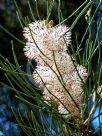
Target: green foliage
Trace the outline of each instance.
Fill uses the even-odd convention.
[[[56,129],[55,131],[58,131],[57,128],[56,127],[54,128],[53,122],[49,124],[49,123],[45,117],[45,114],[47,114],[56,122],[59,127],[59,130],[61,136],[72,136],[91,135],[91,131],[90,126],[89,126],[92,113],[91,113],[88,124],[86,129],[84,129],[84,123],[83,125],[81,121],[86,119],[86,111],[90,110],[89,106],[88,105],[88,100],[91,100],[95,92],[95,97],[99,99],[94,103],[94,108],[92,112],[94,112],[96,106],[101,103],[101,98],[99,94],[97,93],[97,89],[101,84],[102,67],[101,60],[101,51],[98,45],[98,37],[96,33],[96,37],[94,40],[91,38],[91,34],[90,31],[92,22],[94,18],[94,14],[91,19],[88,23],[86,30],[80,42],[77,39],[77,34],[76,32],[75,39],[75,43],[72,43],[71,47],[70,49],[74,57],[75,61],[76,62],[86,67],[88,71],[88,78],[86,83],[84,83],[84,89],[83,93],[84,93],[83,105],[81,113],[82,115],[82,120],[76,120],[75,118],[74,121],[66,120],[61,116],[51,101],[47,101],[42,97],[41,90],[35,86],[35,85],[28,82],[27,78],[31,76],[29,74],[22,70],[22,67],[20,66],[14,51],[13,46],[13,41],[11,41],[13,55],[15,64],[10,63],[8,59],[5,59],[1,54],[0,57],[0,69],[4,72],[7,79],[9,83],[9,85],[2,83],[0,84],[5,85],[15,92],[18,99],[23,102],[30,107],[31,110],[26,114],[27,118],[25,119],[19,111],[19,115],[15,115],[17,114],[12,110],[14,114],[19,125],[26,134],[28,136],[35,136],[33,135],[40,136],[46,136],[45,128],[49,127],[48,128],[48,132],[49,131],[51,136],[52,136],[52,130]],[[47,0],[46,2],[47,8],[46,6],[47,15],[45,19],[48,21],[51,17],[52,11],[56,6],[57,4],[58,22],[60,22],[56,25],[59,25],[68,21],[74,16],[78,15],[77,16],[74,21],[70,27],[70,30],[73,31],[76,26],[77,23],[83,15],[85,15],[89,9],[92,5],[92,1],[86,1],[79,7],[69,16],[65,19],[61,10],[61,5],[62,1],[61,0],[55,1],[49,1]],[[18,5],[17,4],[15,0],[14,1],[15,5],[17,9],[17,14],[19,21],[20,24],[22,28],[28,24],[32,20],[28,17],[23,17]],[[17,38],[4,28],[5,27],[0,26],[1,30],[2,29],[11,36],[11,37],[19,42],[24,45],[25,43]],[[28,7],[30,11],[33,20],[36,20],[36,17],[34,16],[30,0],[28,0]],[[38,3],[39,2],[35,1],[36,8],[36,12],[39,19],[44,19],[40,17],[40,16],[38,8]],[[96,9],[95,13],[98,10]],[[89,134],[89,130],[90,130],[90,134]],[[40,119],[38,117],[39,115]]]

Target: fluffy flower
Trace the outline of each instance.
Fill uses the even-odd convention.
[[[59,70],[62,75],[64,75],[72,72],[75,68],[72,60],[70,55],[65,51],[60,51],[62,52],[55,52],[53,58],[52,57],[53,62],[52,60],[53,64],[53,67],[55,67],[55,63],[56,63],[57,66],[56,67],[58,67]],[[55,58],[55,61],[54,60]]]
[[[69,28],[64,25],[60,25],[55,27],[49,27],[49,25],[45,22],[47,21],[37,21],[35,22],[34,22],[28,25],[28,27],[25,27],[23,31],[23,34],[25,38],[27,41],[25,48],[24,46],[24,50],[25,56],[26,56],[31,59],[34,59],[40,64],[44,63],[40,57],[39,56],[43,57],[49,64],[49,61],[52,57],[52,51],[60,51],[67,50],[66,45],[65,47],[65,42],[66,40],[66,44],[70,44],[71,40],[71,32],[69,32]],[[65,32],[68,31],[67,33]]]
[[[68,113],[70,112],[72,117],[73,116],[80,116],[80,108],[82,103],[83,89],[83,83],[81,81],[80,77],[78,76],[78,72],[83,80],[85,80],[87,76],[87,72],[85,68],[82,66],[77,66],[76,70],[75,68],[74,68],[72,73],[63,74],[62,77],[63,77],[63,81],[62,83],[65,83],[65,89],[61,83],[61,79],[60,75],[54,70],[56,73],[56,74],[48,67],[42,66],[37,66],[37,68],[35,72],[33,73],[33,77],[36,82],[41,86],[43,86],[43,90],[44,98],[47,100],[51,100],[56,104],[57,102],[58,107],[57,107],[60,113],[63,114],[67,114],[63,116],[66,117],[70,116],[69,115]],[[70,96],[71,95],[73,98],[73,100]],[[77,108],[76,106],[77,103]],[[59,76],[59,80],[58,78]],[[70,94],[69,96],[69,92]],[[63,102],[63,106],[62,104]],[[57,76],[56,75],[57,73]]]
[[[80,110],[82,102],[83,94],[83,84],[82,80],[85,81],[87,76],[87,71],[84,67],[77,64],[73,61],[72,60],[73,56],[71,56],[66,52],[67,48],[66,44],[69,45],[71,41],[71,32],[67,31],[70,29],[67,26],[63,25],[52,26],[50,23],[46,23],[46,21],[37,21],[33,23],[28,25],[28,27],[24,28],[24,35],[27,41],[26,45],[24,48],[24,52],[27,57],[31,59],[35,59],[36,60],[38,65],[33,73],[33,78],[39,86],[43,91],[43,96],[46,100],[50,100],[54,103],[55,103],[58,110],[65,118],[69,117],[69,113],[72,116],[79,117],[80,115]]]

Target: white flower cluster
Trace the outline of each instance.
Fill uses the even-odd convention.
[[[28,27],[24,28],[23,32],[24,36],[27,41],[26,45],[24,48],[24,52],[26,57],[36,60],[37,64],[36,70],[33,73],[33,79],[40,85],[38,86],[43,88],[44,99],[45,98],[46,100],[50,100],[54,103],[55,103],[58,110],[64,117],[68,117],[70,112],[71,116],[73,116],[77,117],[80,116],[80,108],[82,103],[83,91],[83,84],[82,80],[85,81],[87,76],[87,71],[84,67],[77,64],[73,63],[72,58],[67,52],[67,46],[70,45],[71,41],[71,32],[69,32],[69,28],[68,27],[64,25],[60,25],[60,24],[56,26],[50,25],[54,23],[51,21],[47,24],[46,21],[37,21],[28,25]]]

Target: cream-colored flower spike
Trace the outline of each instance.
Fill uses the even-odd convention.
[[[61,79],[59,75],[58,75],[60,79],[59,81],[55,73],[48,67],[42,66],[38,66],[36,70],[35,72],[34,70],[33,76],[34,80],[42,87],[43,85],[44,93],[43,91],[44,97],[44,98],[48,100],[52,100],[56,104],[57,102],[58,107],[57,107],[60,113],[63,114],[68,114],[63,117],[67,117],[69,116],[68,111],[71,113],[71,116],[80,116],[80,108],[82,103],[83,89],[83,83],[81,81],[80,77],[78,75],[74,67],[73,73],[63,74],[62,73],[63,81],[65,84],[65,89],[62,85],[60,81]],[[82,66],[78,66],[77,69],[82,79],[85,80],[87,76],[87,72],[85,68]],[[70,96],[70,95],[71,95],[75,101],[75,102],[74,104],[74,102]],[[76,102],[77,106],[77,108],[75,104]],[[43,79],[43,83],[42,81],[41,79]],[[57,70],[56,73],[58,74]],[[61,104],[62,102],[63,104],[63,105]],[[40,74],[40,78],[39,76]],[[70,94],[69,96],[69,92]],[[67,70],[67,67],[66,68]]]
[[[70,29],[64,25],[61,25],[53,27],[54,26],[48,25],[52,23],[47,24],[45,20],[43,21],[36,21],[28,25],[28,27],[25,27],[23,31],[23,34],[25,38],[27,41],[26,45],[24,49],[25,56],[26,56],[31,59],[35,59],[39,64],[44,64],[41,59],[40,56],[49,63],[49,60],[51,60],[50,63],[52,60],[52,51],[63,51],[67,50],[67,48],[65,44],[65,40],[68,46],[69,43],[70,45],[71,39],[71,32],[68,31]],[[68,32],[66,33],[67,30]],[[42,53],[43,51],[43,55]]]
[[[67,45],[70,45],[71,41],[71,32],[69,32],[69,28],[65,25],[61,25],[53,26],[53,22],[51,21],[47,24],[46,21],[37,21],[28,25],[28,27],[24,28],[24,36],[27,41],[26,45],[24,48],[24,53],[28,58],[36,60],[38,65],[33,73],[33,78],[39,86],[43,91],[44,96],[43,96],[46,100],[50,100],[57,105],[55,106],[62,115],[63,113],[63,117],[69,118],[69,115],[76,117],[80,117],[80,109],[82,104],[83,92],[83,84],[82,80],[85,81],[87,77],[87,71],[84,67],[77,64],[73,61],[72,60],[72,56],[66,52],[67,48]]]

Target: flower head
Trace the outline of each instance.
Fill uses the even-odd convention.
[[[67,50],[66,46],[65,45],[65,40],[67,44],[70,44],[71,40],[71,32],[69,32],[69,28],[64,25],[61,25],[54,27],[53,26],[49,27],[48,24],[45,23],[45,21],[36,21],[28,25],[28,27],[25,27],[23,31],[23,34],[26,40],[27,40],[26,47],[25,45],[24,50],[25,56],[31,59],[35,59],[39,64],[43,63],[42,59],[39,56],[43,57],[47,62],[50,58],[52,58],[52,51],[60,51]],[[65,32],[68,31],[67,33]],[[47,59],[48,57],[49,59]]]
[[[33,78],[39,86],[43,91],[43,96],[46,100],[50,100],[54,103],[56,103],[57,108],[60,113],[65,117],[69,117],[69,113],[73,116],[80,116],[80,110],[82,102],[83,94],[83,84],[82,80],[85,81],[87,76],[87,71],[84,67],[77,64],[71,59],[74,57],[67,53],[67,45],[69,45],[71,41],[71,32],[69,32],[69,28],[68,27],[64,25],[60,25],[54,26],[51,24],[45,22],[47,21],[36,21],[36,22],[29,24],[28,27],[24,28],[24,35],[27,41],[26,45],[24,48],[24,52],[27,57],[31,59],[35,59],[36,60],[38,65],[33,73]]]

